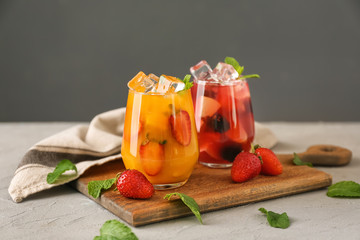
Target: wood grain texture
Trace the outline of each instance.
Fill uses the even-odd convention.
[[[138,226],[185,216],[193,214],[179,199],[169,201],[162,198],[168,193],[175,192],[180,192],[188,195],[194,198],[198,204],[202,213],[231,207],[290,195],[322,188],[331,185],[332,177],[328,174],[319,170],[305,166],[296,166],[291,163],[292,155],[277,155],[282,162],[284,167],[283,173],[278,176],[266,176],[260,175],[250,181],[243,183],[232,183],[230,175],[230,169],[213,169],[197,164],[191,177],[185,185],[176,189],[161,191],[156,191],[154,195],[151,199],[143,200],[137,200],[125,198],[112,189],[105,191],[97,200],[88,195],[87,187],[87,183],[92,180],[102,180],[115,177],[118,172],[125,170],[122,161],[113,161],[90,169],[82,176],[77,181],[73,182],[73,186],[82,193],[95,201],[125,221],[134,226]]]

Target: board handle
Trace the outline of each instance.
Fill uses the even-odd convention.
[[[333,145],[313,145],[308,148],[305,152],[301,153],[298,154],[302,161],[309,162],[310,162],[315,165],[330,166],[340,166],[348,164],[351,161],[352,157],[352,152],[348,149],[341,147]]]

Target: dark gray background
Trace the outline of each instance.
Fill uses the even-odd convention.
[[[287,1],[148,1],[38,0],[10,1],[0,1],[0,121],[89,121],[96,114],[126,105],[127,91],[126,83],[139,71],[167,74],[182,77],[189,72],[189,67],[204,58],[213,66],[226,56],[234,56],[245,68],[245,74],[259,73],[262,79],[250,79],[250,83],[255,119],[261,121],[359,121],[360,85],[360,1],[355,0]]]

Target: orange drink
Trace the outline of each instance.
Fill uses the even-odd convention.
[[[184,82],[176,78],[163,75],[159,78],[152,74],[146,75],[140,71],[128,84],[129,88],[124,128],[123,142],[121,152],[126,169],[136,169],[142,172],[153,185],[157,189],[167,189],[181,186],[186,183],[191,174],[199,156],[197,133],[195,125],[193,104],[190,89],[186,89]]]

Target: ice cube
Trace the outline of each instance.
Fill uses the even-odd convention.
[[[215,78],[221,81],[226,82],[234,80],[236,80],[239,76],[238,72],[236,71],[232,65],[221,62],[220,61],[214,69],[213,68],[212,74],[213,78]]]
[[[157,83],[159,81],[159,77],[156,75],[152,73],[151,73],[147,76],[150,78],[156,81]]]
[[[194,78],[197,79],[201,80],[205,80],[211,77],[210,75],[212,71],[212,70],[208,63],[204,60],[203,60],[194,66],[190,68],[190,71]]]
[[[153,91],[153,92],[162,94],[169,93],[179,92],[185,88],[185,83],[175,77],[165,75],[161,75],[157,84],[156,85],[154,90]]]
[[[137,92],[147,93],[148,92],[152,91],[155,86],[155,85],[157,82],[156,80],[149,77],[144,73],[141,70],[133,79],[128,82],[128,87]]]

